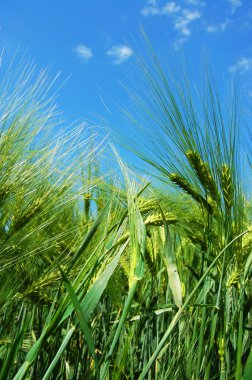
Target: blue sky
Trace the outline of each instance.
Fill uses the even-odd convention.
[[[4,50],[2,59],[7,60],[19,46],[21,52],[27,49],[27,58],[34,59],[39,67],[49,66],[52,74],[62,71],[61,80],[71,76],[60,92],[59,100],[60,106],[69,120],[92,118],[93,113],[107,117],[108,109],[114,101],[123,104],[127,104],[127,97],[119,82],[125,80],[124,69],[129,67],[134,69],[137,54],[141,53],[141,41],[140,25],[144,28],[156,51],[167,51],[170,55],[177,54],[182,50],[191,68],[191,75],[197,76],[202,49],[206,50],[216,78],[219,83],[228,81],[236,70],[240,73],[244,94],[252,100],[252,2],[248,0],[180,0],[175,1],[153,0],[40,0],[0,0],[0,45]]]

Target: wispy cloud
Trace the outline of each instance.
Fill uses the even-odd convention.
[[[230,4],[231,8],[231,13],[234,14],[239,7],[242,6],[242,1],[240,0],[228,0]]]
[[[162,9],[163,14],[168,14],[166,15],[175,14],[182,8],[174,2],[168,2]]]
[[[185,0],[185,2],[188,6],[188,8],[183,7],[174,1],[167,2],[164,6],[157,6],[157,1],[153,0],[148,0],[146,6],[140,11],[145,17],[150,16],[163,16],[165,15],[170,17],[172,21],[173,29],[177,31],[178,35],[173,45],[176,50],[190,37],[191,33],[191,26],[193,22],[200,19],[202,15],[199,8],[205,5],[205,1],[201,0]]]
[[[74,50],[81,59],[86,61],[93,57],[93,53],[91,49],[86,46],[82,44],[78,44],[74,49]]]
[[[243,74],[252,69],[252,58],[249,58],[243,57],[237,61],[237,63],[229,68],[229,72],[232,73],[238,72],[241,74]]]
[[[166,5],[165,5],[161,7],[157,6],[156,1],[149,1],[147,6],[142,9],[141,13],[146,17],[152,15],[152,16],[157,15],[171,15],[176,13],[182,8],[174,2],[167,2]]]
[[[116,64],[121,64],[125,62],[127,60],[133,55],[133,51],[129,46],[125,45],[114,45],[108,50],[107,51],[107,55],[108,55],[114,58],[113,63]]]
[[[206,27],[206,30],[208,33],[212,33],[221,32],[225,31],[229,24],[229,20],[227,18],[223,23],[215,24],[210,25]]]
[[[201,17],[201,13],[197,10],[193,10],[183,9],[182,13],[175,21],[175,23],[174,28],[180,31],[181,34],[185,36],[189,36],[191,33],[190,29],[189,27],[191,23],[195,21]]]

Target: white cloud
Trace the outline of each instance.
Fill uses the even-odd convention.
[[[174,28],[178,30],[185,36],[189,36],[191,32],[190,33],[189,25],[201,17],[201,13],[200,12],[196,10],[191,10],[185,9],[181,12],[183,13],[175,20],[175,23]]]
[[[150,1],[152,2],[148,2],[148,6],[144,7],[141,12],[144,16],[157,15],[171,15],[176,13],[182,8],[174,2],[167,2],[163,7],[159,7],[157,6],[155,1]]]
[[[152,15],[160,15],[160,9],[158,7],[150,5],[151,6],[144,7],[141,12],[143,15],[147,17],[147,16]]]
[[[121,64],[123,63],[133,55],[133,51],[132,50],[129,46],[125,45],[114,45],[107,51],[107,55],[114,57],[114,59],[113,63],[116,64]]]
[[[240,0],[228,0],[230,4],[231,8],[231,13],[234,14],[239,7],[242,6],[242,1]]]
[[[229,68],[229,72],[231,73],[240,72],[238,73],[243,74],[252,69],[252,58],[250,58],[242,57],[237,63]]]
[[[225,31],[228,26],[229,22],[228,18],[227,20],[222,23],[218,24],[213,24],[206,27],[206,31],[209,33],[221,32]]]
[[[74,49],[78,56],[84,60],[88,60],[93,57],[93,53],[91,49],[86,46],[82,44],[78,44]]]
[[[178,37],[175,41],[173,45],[176,50],[188,39],[191,33],[191,29],[190,27],[192,23],[201,18],[201,13],[198,9],[199,6],[204,6],[206,1],[200,0],[183,0],[191,7],[185,8],[181,7],[177,2],[173,1],[168,2],[163,6],[158,6],[157,1],[149,0],[147,2],[147,6],[142,9],[141,13],[145,16],[161,16],[166,15],[172,18],[173,29],[175,29],[178,33]]]
[[[180,6],[178,5],[174,2],[168,2],[162,9],[163,14],[172,14],[176,13],[180,10]]]

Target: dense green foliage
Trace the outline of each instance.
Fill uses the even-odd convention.
[[[20,74],[11,79],[11,73],[7,73],[1,88],[0,185],[0,279],[0,380],[93,379],[226,379],[252,379],[252,316],[251,312],[252,292],[252,247],[251,210],[243,182],[244,155],[239,142],[239,112],[235,95],[226,114],[209,75],[198,101],[194,97],[187,82],[174,80],[163,70],[156,56],[152,55],[148,66],[141,62],[147,96],[135,99],[137,107],[148,117],[139,121],[130,115],[137,138],[129,142],[130,148],[148,164],[149,179],[139,178],[123,163],[115,149],[111,148],[111,155],[121,171],[120,184],[110,174],[103,176],[97,168],[103,167],[101,149],[106,147],[85,125],[73,127],[63,134],[53,101],[48,95],[49,87],[45,73],[34,79],[31,66],[19,66]]]

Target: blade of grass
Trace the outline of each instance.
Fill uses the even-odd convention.
[[[85,250],[89,244],[98,228],[100,225],[107,211],[107,210],[109,203],[109,201],[105,206],[101,213],[98,216],[90,229],[86,235],[77,251],[73,257],[70,264],[69,265],[66,275],[70,272],[72,268],[80,256]]]
[[[6,359],[1,369],[0,376],[0,380],[6,380],[8,377],[16,358],[18,352],[22,343],[24,337],[25,331],[25,327],[24,325],[11,345],[11,346]]]
[[[94,310],[98,303],[107,285],[109,280],[114,272],[119,262],[121,256],[125,249],[128,244],[128,240],[120,249],[116,255],[106,267],[99,277],[95,281],[92,285],[81,303],[81,305],[84,310],[86,315],[88,320],[89,319]],[[72,312],[74,307],[69,306],[64,313],[59,323],[60,324],[67,319]]]
[[[251,350],[245,365],[243,377],[243,380],[251,380],[252,378],[252,350]]]
[[[97,379],[99,379],[99,372],[97,356],[95,352],[95,344],[92,335],[91,331],[88,325],[88,317],[85,312],[75,293],[73,288],[70,283],[67,277],[61,267],[59,265],[59,269],[65,286],[69,294],[72,303],[76,312],[76,316],[77,316],[79,322],[80,328],[86,340],[87,345],[92,356],[95,362],[96,374]]]
[[[71,338],[76,328],[75,326],[71,328],[66,335],[61,345],[52,362],[51,363],[42,379],[43,380],[48,380],[52,374],[53,371],[65,349]]]

